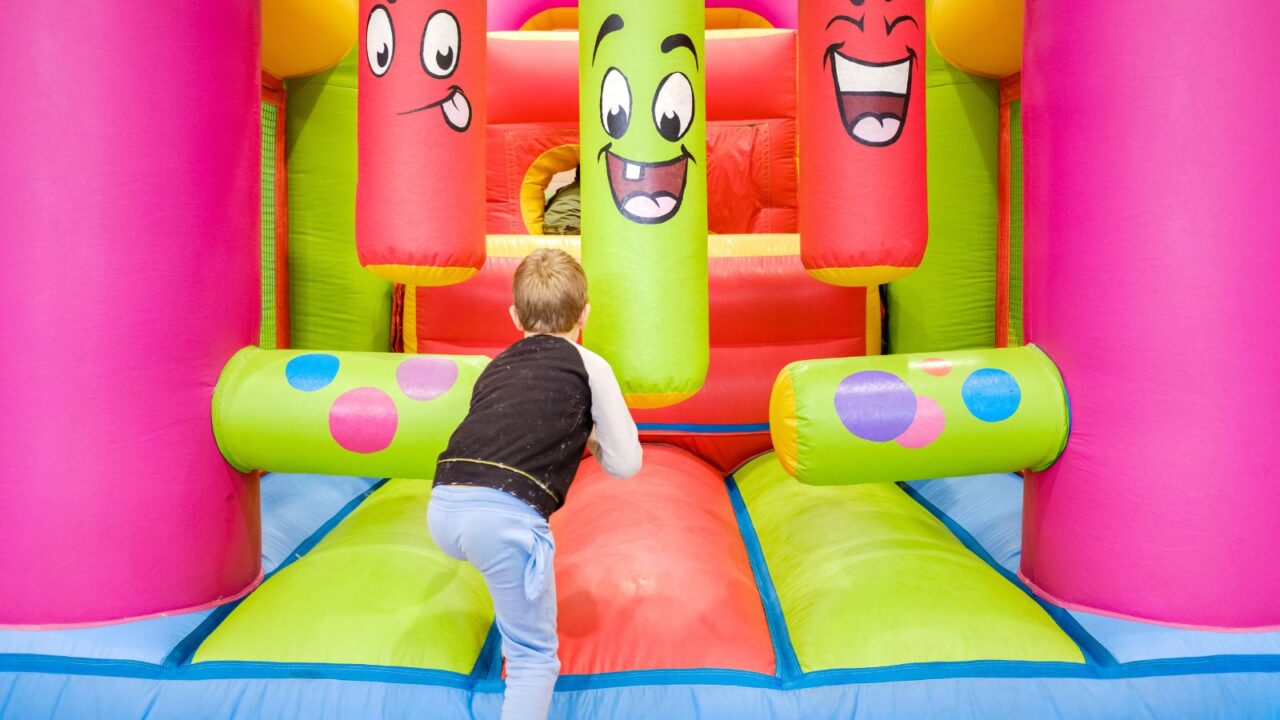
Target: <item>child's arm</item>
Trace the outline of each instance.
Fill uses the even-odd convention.
[[[638,431],[624,400],[621,390],[609,364],[599,355],[580,347],[584,363],[588,372],[590,389],[592,393],[592,417],[595,427],[588,442],[591,452],[600,462],[607,473],[618,478],[629,478],[640,470],[642,462],[642,453],[638,438]]]

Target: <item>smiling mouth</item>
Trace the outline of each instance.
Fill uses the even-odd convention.
[[[851,58],[838,52],[834,46],[828,50],[831,59],[837,100],[843,127],[852,138],[865,145],[879,147],[891,145],[901,136],[906,120],[914,57],[912,50],[905,59],[884,63],[872,63]]]
[[[688,163],[692,157],[686,148],[681,145],[681,155],[671,160],[654,163],[635,162],[611,152],[611,144],[601,149],[599,154],[605,156],[610,186],[615,204],[622,215],[631,221],[643,224],[658,224],[666,221],[677,213],[681,205],[686,184]]]
[[[401,115],[411,114],[434,108],[439,108],[446,124],[454,131],[463,132],[467,130],[471,122],[472,114],[470,104],[461,88],[457,86],[451,86],[448,94],[442,99],[414,109],[397,113]]]

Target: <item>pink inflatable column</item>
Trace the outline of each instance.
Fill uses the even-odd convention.
[[[1280,111],[1280,86],[1273,75],[1280,58],[1280,5],[1272,0],[1243,0],[1225,5],[1192,0],[1150,3],[1029,0],[1023,86],[1028,339],[1042,346],[1062,371],[1071,399],[1074,431],[1062,460],[1027,483],[1022,574],[1043,594],[1070,607],[1179,625],[1241,629],[1280,626],[1280,442],[1280,384],[1274,366],[1280,355],[1280,214],[1280,138],[1273,128]]]
[[[211,390],[226,359],[257,338],[260,165],[258,0],[220,0],[213,2],[4,3],[0,8],[0,57],[9,69],[0,79],[0,380],[0,625],[63,625],[93,623],[205,606],[246,591],[260,575],[257,481],[231,470],[215,447],[210,421]]]

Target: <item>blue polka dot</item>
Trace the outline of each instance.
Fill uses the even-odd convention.
[[[317,391],[329,385],[335,378],[339,369],[339,360],[336,356],[325,353],[313,353],[296,357],[289,361],[286,367],[285,372],[288,383],[295,389],[308,392]]]
[[[1012,416],[1020,406],[1021,398],[1021,391],[1017,382],[1011,374],[1003,370],[986,368],[975,371],[964,382],[961,390],[963,401],[970,412],[980,420],[993,423],[1005,420]]]

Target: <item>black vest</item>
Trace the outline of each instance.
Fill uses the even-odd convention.
[[[568,340],[548,335],[536,335],[517,342],[495,358],[480,375],[474,387],[469,412],[439,458],[434,484],[482,486],[501,490],[522,499],[547,518],[562,505],[581,461],[592,426],[591,393],[588,374],[578,349]]]

